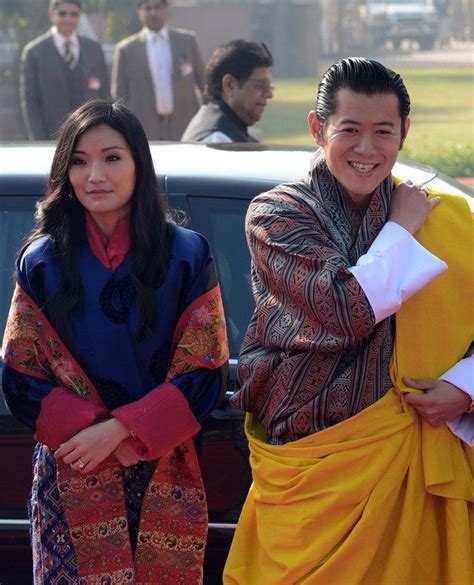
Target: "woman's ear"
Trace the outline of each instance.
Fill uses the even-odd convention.
[[[322,126],[315,111],[313,110],[309,112],[307,119],[310,132],[314,139],[316,143],[320,146],[322,146],[324,142]]]

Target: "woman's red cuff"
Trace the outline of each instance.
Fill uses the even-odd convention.
[[[70,439],[79,432],[99,421],[110,417],[109,411],[104,407],[91,402],[62,387],[55,387],[41,402],[41,407],[39,416],[36,422],[36,430],[35,439],[53,449],[57,449],[63,443]]]
[[[188,402],[179,389],[171,383],[167,382],[160,385],[139,400],[114,410],[110,413],[123,423],[143,443],[144,449],[137,445],[137,451],[141,459],[156,459],[164,455],[180,444],[194,435],[200,430],[200,426],[189,407]]]

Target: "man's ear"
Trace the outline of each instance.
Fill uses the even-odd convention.
[[[401,150],[403,148],[404,142],[407,136],[409,129],[411,125],[411,120],[408,116],[405,120],[405,134],[402,140],[401,141],[399,150]]]
[[[222,81],[222,92],[224,96],[228,96],[232,94],[236,83],[237,83],[236,79],[230,74],[228,73],[223,76]]]
[[[309,112],[307,119],[309,128],[309,129],[316,143],[320,146],[322,146],[324,142],[323,135],[323,130],[317,115],[315,111],[313,110]]]

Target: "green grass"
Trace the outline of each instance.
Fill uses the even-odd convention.
[[[463,177],[474,176],[474,77],[472,68],[434,68],[430,69],[408,69],[399,71],[404,80],[410,95],[412,104],[411,118],[412,124],[405,146],[400,155],[401,158],[406,158],[429,164],[452,176]],[[289,80],[278,79],[274,82],[276,89],[274,99],[270,102],[259,126],[262,131],[261,139],[267,142],[306,145],[313,145],[312,138],[307,130],[306,117],[309,110],[313,108],[316,92],[316,81],[312,79]]]

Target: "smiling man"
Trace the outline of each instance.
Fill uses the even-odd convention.
[[[410,128],[410,97],[400,76],[377,62],[357,57],[340,60],[329,68],[319,84],[315,109],[308,115],[309,129],[318,147],[305,180],[281,185],[252,199],[246,217],[246,233],[250,251],[255,309],[241,348],[237,372],[237,389],[228,402],[247,413],[246,426],[254,481],[239,519],[224,574],[224,585],[305,583],[311,585],[473,584],[472,555],[474,529],[470,512],[474,498],[472,486],[474,431],[474,374],[472,302],[474,279],[471,249],[473,216],[465,200],[400,182],[390,174]]]
[[[80,0],[63,1],[51,0],[48,12],[52,27],[48,32],[33,40],[24,48],[21,59],[20,92],[21,105],[29,138],[36,140],[49,140],[54,138],[57,131],[65,116],[90,98],[104,98],[109,96],[109,86],[107,69],[102,48],[98,42],[77,34],[80,18],[81,4]]]
[[[206,90],[205,95],[209,102],[202,106],[190,123],[182,137],[182,141],[198,141],[210,143],[227,142],[259,142],[248,133],[248,129],[260,120],[269,99],[273,97],[271,70],[273,59],[267,48],[259,43],[242,40],[233,40],[216,49],[206,69]]]

